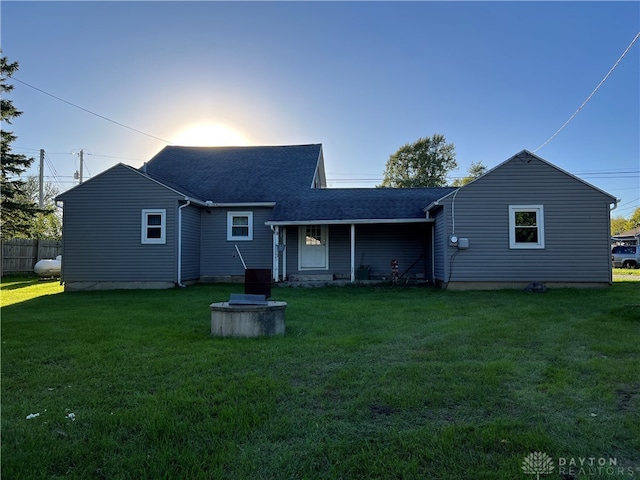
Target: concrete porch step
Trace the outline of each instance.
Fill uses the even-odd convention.
[[[290,282],[330,282],[334,280],[333,274],[311,274],[309,275],[289,275],[288,280]]]

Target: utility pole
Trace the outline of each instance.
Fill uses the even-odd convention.
[[[44,208],[44,156],[45,152],[44,149],[40,149],[39,177],[39,208],[42,209]]]
[[[79,153],[79,162],[80,160],[79,172],[77,169],[74,174],[74,178],[75,180],[79,180],[80,185],[83,181],[83,150],[81,149]]]
[[[83,181],[83,151],[81,148],[79,156],[80,161],[79,174],[79,183],[81,184]]]

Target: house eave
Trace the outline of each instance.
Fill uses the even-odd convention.
[[[408,223],[433,223],[435,219],[421,218],[390,218],[385,219],[316,219],[287,221],[266,221],[264,225],[273,226],[311,225],[338,225],[343,224],[347,225],[354,224],[385,224]]]
[[[275,207],[276,202],[231,202],[227,203],[223,202],[216,202],[206,201],[201,203],[202,205],[209,208],[256,208],[263,207],[267,208],[271,207]]]
[[[459,187],[454,190],[450,192],[438,199],[432,202],[423,209],[426,213],[437,207],[443,206],[442,205],[442,201],[446,199],[446,198],[455,194],[462,187]]]
[[[137,169],[121,162],[107,169],[94,177],[81,184],[76,185],[68,190],[58,195],[53,199],[57,202],[65,202],[64,197],[70,192],[82,187],[85,184],[91,181],[95,178],[113,169],[123,167],[136,174],[182,197],[186,200],[187,198],[196,201],[184,193],[161,182],[151,177]]]

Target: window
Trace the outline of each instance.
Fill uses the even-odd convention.
[[[142,209],[141,243],[146,244],[166,244],[166,209],[160,209],[152,210],[150,209]]]
[[[227,212],[227,240],[253,240],[253,212]]]
[[[544,217],[542,205],[518,205],[514,206],[509,206],[509,234],[510,248],[515,249],[541,249],[545,247],[544,236]]]
[[[306,227],[305,244],[307,246],[318,246],[323,244],[322,233],[322,226],[318,225],[315,225]]]

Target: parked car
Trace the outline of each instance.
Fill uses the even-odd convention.
[[[640,264],[640,249],[638,246],[628,245],[620,245],[612,247],[612,262],[614,268],[637,268]]]

